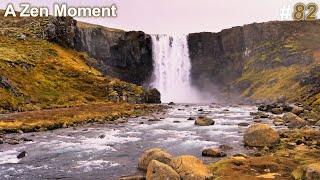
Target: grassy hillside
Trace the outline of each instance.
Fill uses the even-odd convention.
[[[82,105],[87,103],[103,101],[113,101],[115,102],[124,100],[130,102],[141,102],[146,93],[142,87],[120,81],[120,80],[102,76],[102,74],[93,68],[87,65],[93,60],[84,53],[81,53],[69,48],[59,46],[36,37],[41,30],[48,22],[50,18],[5,18],[0,16],[0,113],[15,111],[20,111],[59,107]]]
[[[320,30],[318,27],[318,22],[313,23],[305,23],[302,27],[289,33],[289,30],[293,28],[288,27],[288,33],[283,38],[276,41],[271,41],[263,42],[252,49],[252,55],[247,59],[242,77],[235,82],[236,85],[245,87],[242,93],[242,97],[249,97],[253,99],[276,100],[280,95],[284,95],[288,100],[295,101],[300,101],[305,103],[305,105],[311,106],[315,109],[320,110],[320,94],[319,90],[320,82],[320,74],[319,70],[320,64]]]

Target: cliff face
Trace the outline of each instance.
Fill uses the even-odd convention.
[[[218,33],[193,33],[188,36],[189,49],[192,65],[191,71],[193,83],[199,88],[209,92],[214,90],[222,95],[226,93],[253,99],[273,100],[282,95],[286,95],[290,100],[304,99],[310,104],[315,105],[319,104],[319,98],[311,98],[307,92],[313,92],[312,97],[319,97],[319,89],[317,84],[320,84],[317,72],[320,60],[320,36],[319,21],[311,22],[278,22],[256,23],[224,30]],[[146,83],[152,72],[152,44],[150,36],[141,32],[129,32],[78,22],[69,18],[51,19],[43,32],[38,34],[48,39],[88,53],[94,60],[86,63],[102,72],[103,74],[140,85]]]
[[[122,80],[140,85],[148,81],[148,79],[151,75],[152,71],[152,50],[151,37],[145,33],[136,31],[127,32],[120,30],[79,22],[70,18],[52,18],[44,30],[43,37],[51,41],[57,42],[60,44],[64,44],[77,50],[88,53],[90,57],[94,58],[96,61],[90,63],[90,65],[102,72],[105,75],[118,78]]]
[[[319,84],[319,80],[314,80],[315,82],[307,87],[303,85],[298,86],[299,82],[304,80],[304,78],[309,76],[313,69],[320,64],[317,53],[320,47],[319,40],[320,34],[319,21],[313,22],[272,22],[246,25],[242,27],[236,27],[217,33],[198,33],[190,34],[188,38],[190,55],[192,62],[192,75],[193,83],[202,88],[204,85],[203,81],[212,84],[223,92],[230,91],[240,93],[242,96],[257,99],[274,99],[281,94],[285,94],[292,99],[297,99],[302,93],[296,91],[305,91]]]
[[[142,32],[127,32],[118,30],[108,29],[103,27],[91,26],[83,23],[79,23],[76,30],[75,47],[77,50],[86,52],[92,57],[98,60],[97,64],[94,66],[103,73],[112,77],[116,77],[122,80],[141,85],[151,76],[152,70],[152,56],[151,37]]]

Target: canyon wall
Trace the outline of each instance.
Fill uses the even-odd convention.
[[[150,36],[140,31],[132,31],[128,32],[120,30],[79,22],[71,18],[51,18],[51,19],[41,35],[46,39],[74,48],[79,51],[86,52],[91,57],[95,59],[89,64],[97,69],[105,75],[118,78],[124,81],[142,85],[148,81],[151,76],[153,68],[152,63],[152,44]]]
[[[318,97],[319,72],[320,52],[320,20],[309,22],[304,21],[296,22],[278,22],[256,23],[224,30],[217,33],[202,32],[189,34],[188,41],[190,56],[192,65],[191,74],[192,83],[204,91],[218,93],[222,96],[227,93],[246,98],[257,99],[276,99],[279,95],[284,95],[293,100],[306,97]],[[118,78],[125,81],[141,85],[147,84],[153,70],[152,59],[152,44],[150,36],[142,32],[129,32],[78,22],[70,18],[53,18],[45,29],[43,36],[48,39],[88,53],[94,60],[88,63],[99,70],[105,75]],[[313,98],[308,104],[318,103],[317,98]]]
[[[318,57],[320,30],[319,25],[319,21],[307,22],[304,21],[300,22],[278,22],[256,23],[224,30],[218,33],[212,33],[206,32],[190,34],[188,38],[189,48],[192,65],[192,75],[193,83],[201,88],[207,88],[209,84],[216,88],[221,92],[235,92],[245,97],[252,97],[256,99],[262,99],[264,98],[273,99],[282,94],[286,94],[290,98],[294,99],[298,98],[297,91],[304,87],[302,83],[298,88],[298,84],[315,71],[319,65]],[[317,78],[310,87],[306,87],[306,91],[314,88],[320,82]],[[273,89],[275,93],[267,92],[267,89]]]

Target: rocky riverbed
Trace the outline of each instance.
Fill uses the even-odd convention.
[[[179,104],[173,105],[166,112],[130,119],[126,122],[119,121],[115,124],[101,125],[87,125],[42,132],[11,134],[4,135],[6,140],[17,140],[20,144],[6,142],[0,145],[0,179],[50,179],[54,178],[65,179],[114,179],[125,176],[132,176],[143,175],[143,171],[138,169],[138,158],[146,151],[156,147],[160,148],[174,157],[185,155],[191,155],[201,160],[206,164],[214,163],[223,157],[203,157],[202,149],[217,148],[223,149],[223,154],[219,152],[217,156],[233,156],[240,153],[256,156],[263,156],[263,154],[255,148],[247,148],[243,142],[245,130],[251,125],[258,123],[268,124],[276,130],[288,128],[283,125],[273,125],[274,119],[270,112],[258,113],[256,106],[226,106],[213,104],[209,105],[193,105]],[[206,118],[210,119],[208,126],[196,125],[198,120],[205,121]],[[281,118],[282,114],[276,115]]]

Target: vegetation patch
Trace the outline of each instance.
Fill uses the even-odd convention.
[[[89,123],[115,123],[115,119],[124,118],[135,117],[143,115],[157,112],[163,110],[164,106],[148,105],[142,105],[123,103],[116,103],[107,102],[103,103],[96,103],[75,107],[55,109],[36,111],[25,112],[0,116],[0,132],[12,133],[20,131],[27,132],[33,132],[38,131],[51,130],[63,127],[75,126],[84,124]]]

